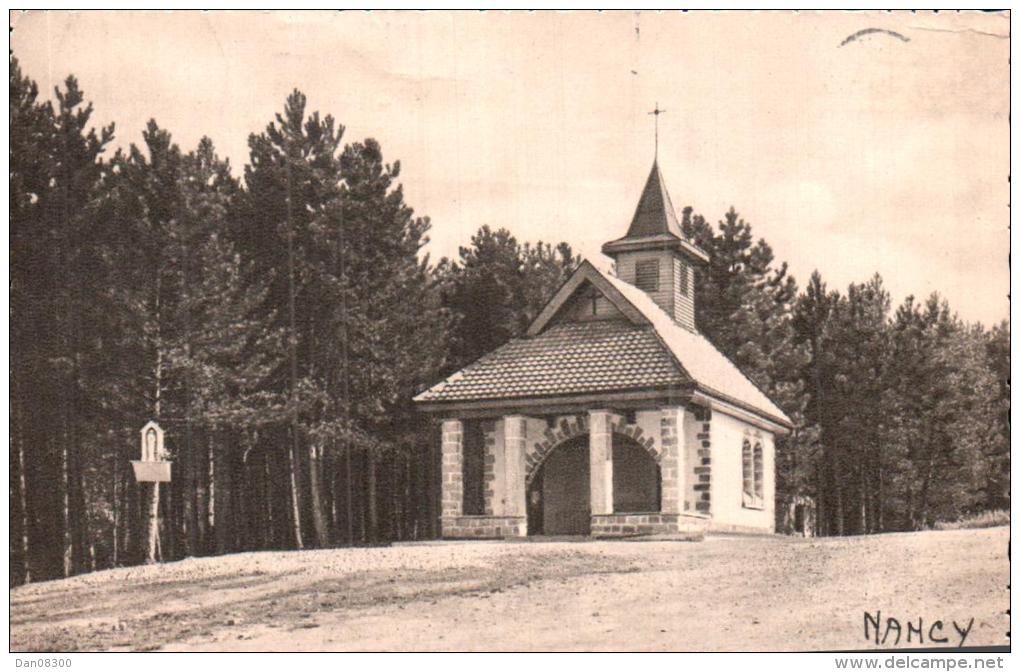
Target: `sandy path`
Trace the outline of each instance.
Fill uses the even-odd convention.
[[[903,622],[900,647],[927,646],[930,624],[941,619],[950,646],[961,639],[950,623],[972,624],[965,645],[1006,645],[1008,594],[1007,528],[839,539],[713,538],[703,543],[611,542],[524,544],[486,543],[421,545],[386,548],[233,556],[176,563],[167,582],[136,568],[134,577],[113,581],[96,574],[84,585],[53,589],[80,579],[50,584],[40,595],[29,588],[12,590],[12,645],[15,650],[74,641],[74,648],[196,650],[816,650],[867,648],[875,643],[864,639],[864,611]],[[75,620],[48,623],[39,616],[58,594],[73,615],[76,602],[87,601],[104,621],[98,626]],[[120,622],[126,600],[136,600],[145,594],[156,613]],[[925,642],[906,641],[906,622],[924,618]],[[241,570],[258,574],[239,581]],[[892,631],[884,646],[896,642]]]

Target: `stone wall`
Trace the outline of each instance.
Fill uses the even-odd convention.
[[[650,512],[642,513],[600,515],[592,515],[591,532],[592,537],[618,537],[659,534],[666,535],[691,533],[702,534],[709,522],[704,518],[678,514]]]
[[[484,512],[486,516],[492,516],[496,514],[496,509],[501,507],[501,496],[498,478],[502,476],[502,469],[497,467],[497,462],[501,459],[501,455],[497,455],[496,436],[496,426],[494,421],[488,420],[482,422],[482,428],[484,451],[484,466],[483,470],[484,488]]]
[[[694,465],[693,472],[695,476],[693,488],[695,495],[694,507],[696,512],[707,515],[711,514],[712,452],[711,429],[712,411],[707,408],[695,407],[694,419],[700,425],[696,438],[699,443],[697,450],[697,461]]]
[[[463,455],[462,451],[463,443],[463,423],[458,420],[445,420],[442,425],[442,459],[441,510],[443,519],[460,516],[463,511]]]
[[[677,514],[680,510],[682,476],[679,470],[683,467],[680,452],[682,437],[684,409],[680,407],[662,409],[660,434],[661,438],[661,455],[660,459],[661,483],[661,512],[667,514]]]
[[[527,535],[527,524],[526,517],[512,516],[458,516],[449,518],[444,517],[442,521],[442,537],[447,538],[493,538],[522,537]]]

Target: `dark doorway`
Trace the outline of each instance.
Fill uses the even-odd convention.
[[[590,533],[590,471],[588,441],[583,435],[556,447],[544,461],[528,488],[528,534],[561,535],[586,535]]]
[[[462,513],[466,515],[483,515],[485,511],[484,491],[485,487],[485,454],[484,437],[480,421],[466,421],[463,427],[464,434],[463,439],[462,484],[463,490]]]
[[[661,507],[661,474],[659,465],[644,447],[626,436],[614,435],[613,456],[613,485],[614,513],[659,512]]]
[[[794,520],[793,527],[795,532],[803,534],[805,529],[805,507],[801,503],[794,506]]]

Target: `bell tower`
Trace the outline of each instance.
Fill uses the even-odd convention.
[[[648,177],[627,233],[624,237],[605,243],[601,251],[615,260],[618,277],[645,292],[681,326],[691,331],[696,331],[696,310],[694,290],[694,270],[696,266],[706,264],[709,260],[708,254],[684,237],[656,160]]]

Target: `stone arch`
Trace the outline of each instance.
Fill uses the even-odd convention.
[[[588,416],[583,414],[569,418],[560,418],[558,425],[554,428],[550,427],[546,428],[543,440],[534,442],[526,448],[525,460],[526,466],[526,483],[530,485],[541,465],[553,450],[562,444],[589,432]],[[628,425],[622,418],[618,417],[611,422],[611,430],[613,434],[629,438],[648,451],[657,464],[661,464],[661,450],[652,436],[643,436],[643,430],[637,425]]]

